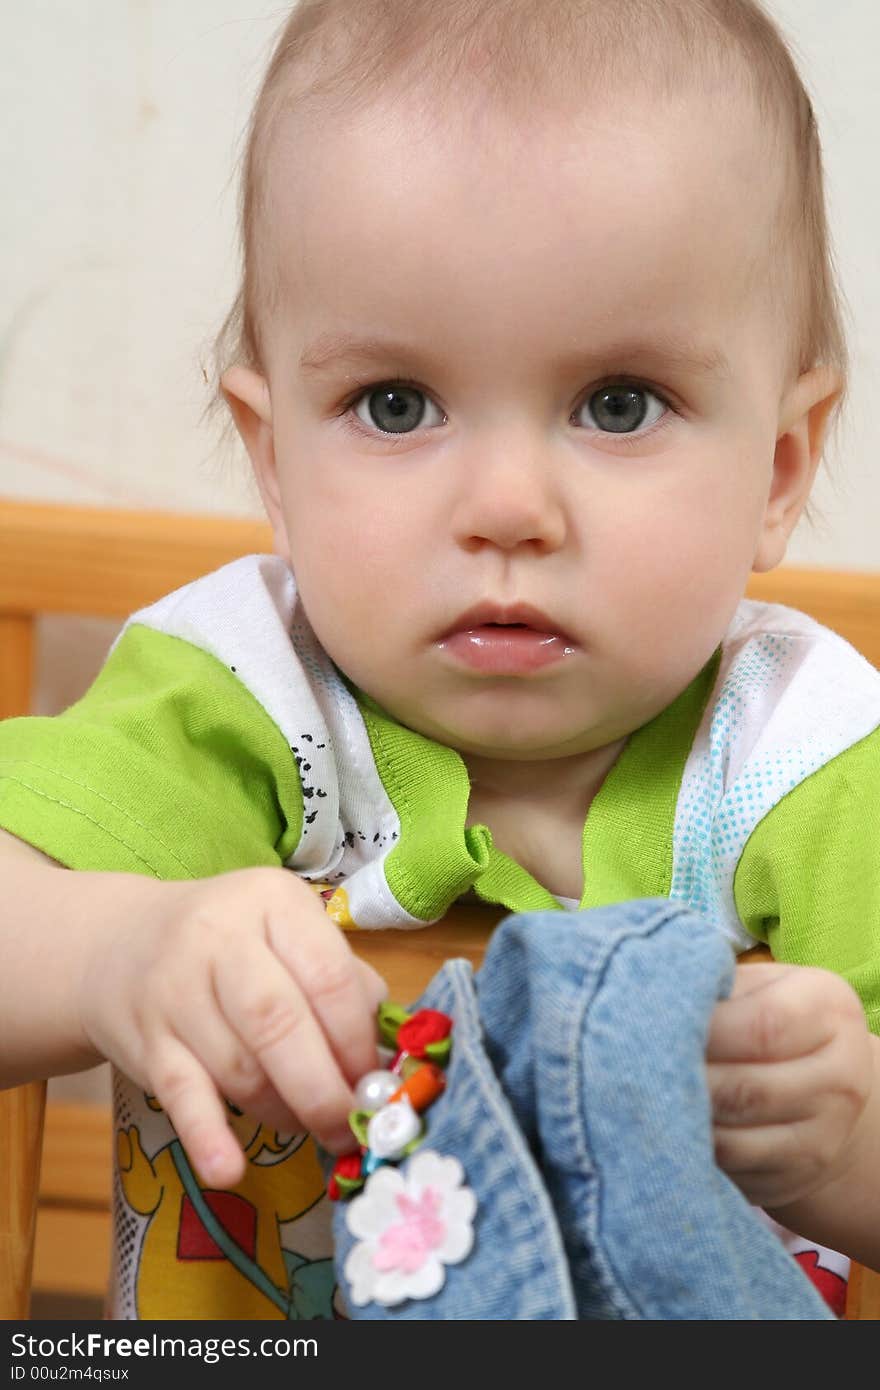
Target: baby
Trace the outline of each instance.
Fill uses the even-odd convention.
[[[781,38],[753,0],[302,0],[281,35],[255,109],[243,178],[243,289],[221,339],[222,392],[245,444],[273,531],[276,557],[248,557],[135,615],[86,698],[56,720],[8,721],[0,730],[0,863],[5,892],[0,1085],[82,1068],[108,1057],[118,1071],[117,1122],[122,1192],[144,1263],[158,1197],[138,1197],[126,1176],[158,1177],[169,1154],[186,1192],[175,1257],[235,1264],[221,1237],[205,1235],[191,1168],[244,1255],[238,1291],[193,1295],[194,1315],[284,1316],[282,1304],[254,1290],[267,1209],[259,1194],[279,1163],[304,1163],[303,1129],[336,1153],[350,1148],[352,1085],[376,1063],[374,1013],[385,987],[336,926],[420,926],[468,894],[517,912],[672,895],[713,917],[738,950],[766,940],[777,963],[747,971],[714,1014],[707,1059],[718,1162],[749,1199],[792,1228],[874,1266],[880,1259],[880,878],[874,853],[880,793],[880,677],[840,639],[793,611],[742,601],[748,575],[778,566],[805,505],[844,386],[845,352],[829,261],[818,140],[810,106]],[[271,1219],[326,1218],[318,1177],[298,1169],[298,1210],[271,1209]],[[175,1246],[164,1245],[151,1288],[174,1279]],[[126,1306],[152,1316],[144,1268]],[[300,1270],[319,1247],[292,1241]]]

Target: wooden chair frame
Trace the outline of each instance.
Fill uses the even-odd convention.
[[[33,684],[36,619],[42,614],[71,614],[121,619],[164,594],[244,554],[272,550],[271,534],[265,522],[30,503],[0,499],[0,719],[29,712]],[[0,1092],[0,1319],[28,1317],[45,1106],[45,1081]],[[880,667],[880,575],[787,568],[752,580],[748,595],[801,608],[846,637]],[[463,955],[477,965],[499,911],[457,908],[444,922],[417,933],[377,932],[358,937],[358,947],[385,976],[395,997],[415,998],[448,955]],[[856,1265],[851,1276],[846,1317],[880,1319],[880,1275]],[[64,1123],[73,1122],[64,1107]]]

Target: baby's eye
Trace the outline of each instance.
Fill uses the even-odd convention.
[[[362,425],[388,435],[408,434],[423,425],[432,426],[445,423],[445,415],[420,388],[404,381],[386,381],[366,389],[350,405]],[[610,383],[593,392],[575,413],[575,417],[586,411],[592,419],[588,423],[601,433],[632,434],[651,427],[661,419],[667,410],[667,403],[650,389],[623,381]]]
[[[624,382],[613,382],[593,392],[575,413],[575,417],[585,410],[590,414],[592,426],[602,432],[615,433],[633,433],[644,427],[650,427],[662,418],[667,409],[666,402],[646,388]]]
[[[364,392],[353,404],[356,416],[365,425],[372,426],[385,433],[401,434],[410,432],[424,423],[443,423],[445,417],[421,390],[413,386],[397,382],[385,382]],[[438,419],[434,421],[425,418],[433,410]]]

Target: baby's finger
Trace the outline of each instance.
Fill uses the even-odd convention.
[[[818,1098],[825,1096],[833,1083],[832,1068],[823,1048],[822,1053],[776,1063],[733,1063],[711,1064],[707,1065],[707,1077],[714,1124],[726,1126],[757,1126],[792,1123],[810,1118],[816,1111]]]
[[[716,1164],[755,1202],[773,1204],[795,1200],[821,1180],[826,1168],[813,1124],[806,1122],[747,1128],[716,1126],[712,1129]]]
[[[802,1127],[781,1124],[745,1129],[720,1125],[713,1126],[713,1138],[716,1161],[731,1177],[749,1174],[753,1177],[762,1175],[766,1178],[790,1168],[800,1157],[803,1133]]]
[[[240,953],[230,951],[215,967],[215,989],[223,1014],[248,1051],[253,1054],[278,1093],[303,1125],[331,1151],[341,1151],[352,1147],[352,1137],[345,1120],[353,1102],[352,1094],[297,982],[271,952],[255,952],[252,947]]]
[[[286,1133],[294,1133],[302,1127],[298,1119],[277,1093],[257,1059],[245,1046],[222,1013],[214,987],[213,976],[193,983],[183,1017],[175,1017],[170,1026],[174,1034],[203,1066],[225,1100],[277,1130]]]
[[[735,992],[716,1006],[711,1019],[706,1058],[711,1062],[785,1061],[812,1052],[832,1039],[839,1025],[834,1010],[826,1007],[828,992],[826,982],[828,972],[808,970],[802,967],[782,967],[780,974],[774,966],[750,966],[738,973]],[[763,975],[767,978],[751,987],[750,977]],[[746,977],[740,985],[740,974]]]
[[[374,1013],[380,1004],[388,998],[389,991],[387,983],[380,973],[365,961],[355,955],[355,963],[370,1013]]]
[[[226,1109],[209,1075],[183,1044],[167,1035],[155,1048],[151,1057],[150,1075],[153,1092],[168,1116],[184,1148],[202,1180],[213,1188],[228,1188],[240,1181],[245,1171],[244,1155],[228,1125]]]
[[[367,1001],[363,987],[363,962],[359,962],[341,933],[322,919],[301,921],[292,929],[284,920],[270,919],[268,926],[269,943],[284,967],[297,982],[329,1045],[342,1073],[350,1085],[378,1065],[377,1045],[378,1034],[373,1003]]]

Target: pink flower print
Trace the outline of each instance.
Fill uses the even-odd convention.
[[[403,1193],[397,1195],[396,1203],[403,1219],[400,1223],[388,1227],[382,1234],[373,1257],[373,1266],[380,1271],[399,1269],[408,1275],[420,1269],[431,1251],[441,1245],[446,1235],[446,1224],[436,1215],[442,1204],[442,1196],[431,1188],[425,1188],[418,1199],[414,1199]]]

